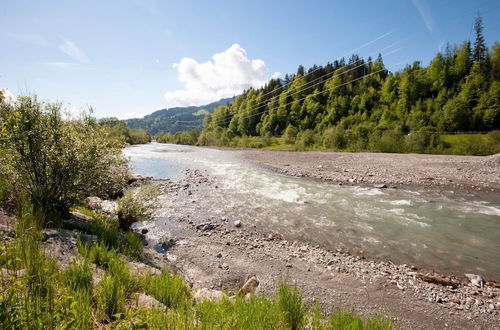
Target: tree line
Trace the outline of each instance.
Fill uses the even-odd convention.
[[[301,65],[295,74],[287,75],[282,79],[273,79],[260,89],[250,88],[226,106],[219,106],[214,113],[206,116],[203,131],[191,133],[185,144],[239,146],[265,146],[281,137],[278,143],[294,145],[298,149],[315,147],[342,150],[366,150],[396,152],[431,152],[448,147],[439,134],[463,132],[487,132],[500,129],[500,43],[496,43],[489,49],[485,43],[481,18],[475,21],[475,42],[466,41],[457,46],[448,46],[436,55],[427,67],[417,61],[393,74],[386,69],[382,57],[364,59],[356,55],[321,66],[313,66],[307,70]],[[498,134],[493,134],[486,138],[489,147],[479,153],[492,152],[498,145]],[[171,142],[175,139],[171,136],[160,135],[157,141]]]

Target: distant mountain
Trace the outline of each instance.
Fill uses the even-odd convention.
[[[129,128],[142,129],[149,131],[153,135],[163,132],[175,133],[179,131],[190,130],[198,128],[201,129],[203,125],[203,121],[206,114],[211,113],[220,105],[226,105],[231,102],[234,98],[225,98],[207,105],[199,106],[177,107],[159,110],[152,113],[141,118],[133,118],[125,120],[127,123]]]

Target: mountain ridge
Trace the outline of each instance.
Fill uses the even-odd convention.
[[[217,101],[205,105],[199,106],[175,107],[157,110],[141,118],[132,118],[124,120],[127,124],[129,128],[139,129],[143,129],[154,135],[163,132],[175,133],[181,131],[190,130],[203,127],[203,121],[206,114],[213,113],[218,106],[222,105],[226,105],[233,101],[234,97],[227,98],[223,98]]]

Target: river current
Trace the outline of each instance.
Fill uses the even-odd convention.
[[[153,143],[125,148],[125,153],[130,159],[134,172],[157,178],[176,180],[182,178],[184,169],[201,169],[216,178],[220,187],[207,202],[220,213],[233,213],[249,219],[260,226],[281,233],[287,238],[308,241],[330,249],[338,248],[380,259],[387,259],[400,264],[404,263],[461,276],[465,272],[477,273],[494,280],[500,280],[500,201],[486,200],[471,194],[459,194],[448,191],[405,190],[339,186],[308,179],[285,176],[243,161],[239,155],[244,151],[220,150],[208,148]]]

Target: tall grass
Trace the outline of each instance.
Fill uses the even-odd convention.
[[[146,293],[152,296],[169,308],[178,308],[187,306],[190,302],[190,291],[183,279],[181,277],[171,274],[167,269],[163,269],[159,275],[154,276],[150,274],[144,279],[144,286]]]

